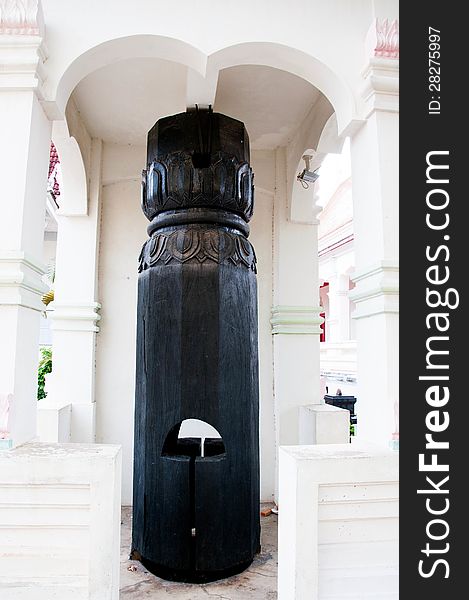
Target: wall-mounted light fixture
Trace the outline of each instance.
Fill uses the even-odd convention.
[[[297,179],[305,189],[308,189],[310,183],[314,183],[318,179],[319,175],[318,171],[319,167],[314,170],[310,170],[310,162],[313,156],[309,155],[303,155],[302,157],[305,162],[305,168],[297,175]]]

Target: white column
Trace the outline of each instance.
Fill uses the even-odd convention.
[[[274,201],[274,304],[271,318],[274,349],[274,385],[277,445],[305,443],[328,443],[328,431],[334,431],[333,441],[348,442],[348,421],[343,419],[342,411],[322,404],[320,393],[320,369],[319,340],[321,319],[320,315],[317,249],[318,209],[312,197],[308,217],[302,222],[291,222],[287,203],[285,150],[281,148],[276,151],[276,189]]]
[[[354,136],[351,143],[356,265],[353,280],[357,285],[350,295],[355,304],[358,370],[358,434],[361,439],[387,445],[395,428],[395,405],[398,400],[398,200],[398,70],[399,60],[398,23],[375,20],[368,35],[367,41],[369,56],[367,66],[363,73],[364,79],[363,96],[365,103],[365,124]]]
[[[276,188],[274,202],[274,305],[272,309],[272,331],[274,338],[274,383],[277,425],[277,438],[279,444],[298,444],[298,410],[301,405],[319,404],[319,339],[321,322],[318,292],[318,264],[314,259],[317,254],[317,219],[302,223],[292,223],[289,218],[287,202],[285,148],[279,148],[276,153]]]
[[[70,440],[74,442],[95,442],[95,358],[96,334],[99,330],[98,326],[100,305],[97,300],[97,292],[100,209],[102,142],[98,140],[91,140],[91,161],[89,195],[86,214],[67,216],[67,196],[61,197],[61,207],[58,213],[58,231],[55,288],[55,298],[51,315],[53,335],[53,371],[49,382],[46,408],[55,407],[59,411],[64,405],[72,404]],[[64,441],[62,432],[56,431],[57,439],[51,440],[43,436],[43,441]]]
[[[329,302],[328,329],[329,335],[327,339],[328,342],[339,342],[348,341],[350,337],[349,316],[349,300],[348,296],[349,290],[349,279],[348,275],[340,273],[336,271],[334,275],[328,279],[329,285],[329,290],[328,294]]]
[[[12,3],[0,0],[0,160],[0,362],[0,412],[3,416],[0,425],[4,445],[18,445],[36,436],[37,374],[40,312],[44,307],[40,299],[46,288],[40,279],[45,269],[41,263],[51,126],[39,103],[41,82],[42,52],[42,26],[37,2],[32,2],[24,15],[17,11]]]

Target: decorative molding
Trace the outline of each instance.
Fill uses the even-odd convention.
[[[383,260],[375,263],[365,268],[356,269],[355,272],[351,278],[353,282],[357,283],[370,277],[379,274],[383,272],[392,273],[399,273],[399,264],[396,262],[387,260]]]
[[[367,33],[366,42],[368,56],[382,58],[399,59],[399,22],[397,19],[390,21],[388,19],[380,20],[375,18]]]
[[[356,303],[356,309],[352,316],[353,319],[358,319],[380,314],[391,313],[399,313],[399,267],[397,263],[390,261],[381,261],[370,266],[365,269],[357,270],[351,279],[357,286],[349,292],[349,299]]]
[[[96,302],[73,304],[69,303],[58,304],[54,302],[50,304],[53,309],[50,315],[52,320],[51,328],[55,331],[81,331],[98,332],[99,328],[97,324],[101,317],[98,313],[102,305]]]
[[[367,63],[362,73],[365,83],[361,92],[365,102],[365,119],[376,111],[399,112],[399,24],[397,20],[391,21],[386,20],[382,21],[375,19],[368,32],[366,40],[367,56]]]
[[[35,36],[43,35],[44,30],[41,5],[39,0],[0,0],[0,35],[12,35]]]
[[[154,218],[147,227],[149,237],[159,230],[170,228],[172,231],[179,230],[181,226],[191,227],[198,225],[203,225],[212,227],[234,229],[246,237],[249,237],[250,228],[247,222],[240,216],[234,213],[218,209],[196,207],[194,208],[186,208],[182,210],[168,210],[158,214]]]
[[[272,326],[272,334],[311,334],[320,335],[322,331],[321,326],[324,320],[319,314],[324,310],[320,307],[306,306],[294,306],[279,305],[272,307],[272,316],[270,321]]]
[[[18,90],[37,90],[41,100],[42,96],[41,88],[45,78],[43,64],[47,55],[44,43],[44,27],[41,6],[39,0],[0,0],[0,63],[3,67],[0,71],[0,88],[13,91]]]
[[[42,280],[42,276],[45,274],[46,270],[45,266],[37,262],[23,252],[19,251],[3,251],[0,255],[0,305],[5,305],[20,306],[43,312],[44,308],[41,299],[42,295],[49,289]]]
[[[256,273],[256,257],[253,246],[243,235],[230,232],[220,228],[209,228],[195,225],[182,228],[172,232],[164,233],[156,232],[143,246],[139,259],[139,273],[157,264],[163,265],[170,264],[174,262],[185,263],[190,261],[202,263],[206,261],[212,261],[219,264],[229,264],[246,267]]]
[[[161,211],[181,208],[202,207],[215,207],[243,214],[247,221],[252,216],[254,192],[252,169],[247,162],[239,162],[232,154],[219,151],[212,158],[210,165],[206,168],[194,168],[192,156],[184,151],[171,153],[162,160],[152,162],[142,173],[142,209],[150,221]]]
[[[365,82],[362,89],[362,96],[365,102],[365,118],[367,118],[376,111],[392,112],[399,113],[399,72],[398,61],[387,59],[382,59],[372,58],[362,73]]]
[[[11,91],[36,90],[40,99],[42,100],[42,85],[45,78],[43,65],[46,55],[42,46],[42,38],[3,36],[0,35],[0,63],[2,66],[0,73],[0,88]]]

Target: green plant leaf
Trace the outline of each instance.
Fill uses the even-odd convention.
[[[40,349],[41,355],[38,367],[38,379],[37,400],[41,400],[47,396],[47,393],[45,391],[45,377],[48,373],[52,372],[52,349],[50,348],[44,347]]]

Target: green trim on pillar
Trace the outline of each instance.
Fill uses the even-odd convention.
[[[307,334],[320,335],[322,331],[321,326],[323,319],[319,314],[324,310],[320,307],[308,306],[294,306],[278,305],[271,308],[272,317],[270,321],[272,326],[272,334]]]

